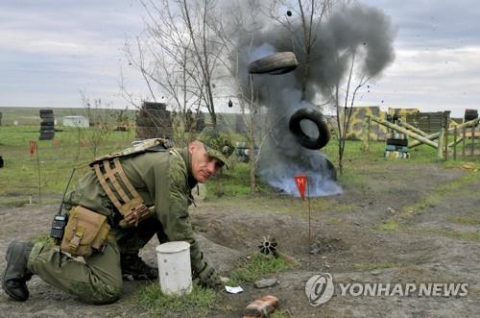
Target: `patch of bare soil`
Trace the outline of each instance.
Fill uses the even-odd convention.
[[[480,187],[480,179],[460,190],[455,195],[438,198],[433,205],[426,205],[401,222],[401,228],[385,231],[378,228],[403,213],[405,209],[435,192],[438,185],[453,182],[467,172],[456,170],[446,170],[433,165],[404,164],[381,170],[365,167],[365,178],[353,186],[346,186],[344,194],[328,199],[331,204],[321,211],[312,211],[311,234],[309,239],[308,221],[303,213],[282,214],[259,206],[233,204],[227,200],[199,202],[192,215],[200,243],[206,255],[219,270],[226,274],[235,268],[242,256],[257,252],[261,239],[268,236],[277,240],[279,251],[297,260],[301,265],[289,271],[273,275],[280,283],[264,291],[247,284],[243,293],[235,295],[220,293],[218,301],[230,309],[225,312],[214,312],[208,317],[239,317],[247,304],[256,298],[268,294],[278,296],[283,316],[303,317],[476,317],[480,312],[480,251],[478,223],[480,199],[476,193]],[[0,317],[135,317],[143,315],[135,300],[135,292],[142,282],[124,282],[124,298],[113,305],[93,306],[79,302],[72,297],[56,290],[35,277],[29,282],[30,298],[25,304],[12,301],[0,290]],[[29,239],[48,230],[56,206],[50,205],[0,209],[0,270],[5,268],[4,255],[9,242],[14,239]],[[419,297],[415,294],[408,296],[363,296],[343,295],[340,286],[355,283],[409,284],[434,283],[468,283],[468,295],[464,297]],[[333,276],[335,291],[331,300],[317,307],[311,306],[305,294],[305,283],[311,277],[320,273],[329,273]],[[142,257],[152,264],[156,262],[154,248],[157,243],[152,240],[142,252]],[[347,207],[341,211],[332,208],[335,204]]]

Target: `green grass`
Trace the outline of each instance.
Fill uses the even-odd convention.
[[[344,157],[344,165],[345,173],[352,171],[358,171],[362,164],[363,165],[374,165],[379,164],[382,166],[388,166],[402,164],[408,164],[409,162],[420,163],[428,163],[437,162],[437,150],[425,145],[414,148],[410,151],[411,155],[411,158],[407,160],[395,159],[386,159],[383,157],[385,148],[385,141],[371,141],[369,151],[363,151],[363,141],[351,140],[347,142]],[[337,141],[333,137],[324,149],[320,151],[326,154],[329,159],[338,167],[338,150]],[[355,166],[351,164],[355,162]]]
[[[282,258],[268,257],[262,254],[258,253],[252,256],[246,261],[237,269],[230,274],[230,285],[240,285],[246,283],[252,283],[261,278],[269,274],[278,273],[290,269],[291,265],[287,261]]]
[[[231,197],[246,196],[251,194],[250,179],[250,168],[249,163],[238,162],[233,158],[231,163],[228,169],[223,169],[223,172],[207,183],[207,193],[206,200],[210,200],[222,197]],[[257,194],[268,194],[276,192],[266,185],[258,178],[256,178]]]
[[[77,129],[64,128],[62,132],[57,132],[54,140],[38,141],[39,133],[37,127],[9,126],[0,128],[0,153],[4,160],[4,168],[0,169],[0,205],[15,205],[15,201],[25,202],[31,195],[37,203],[41,197],[43,201],[53,197],[59,198],[65,187],[73,166],[84,166],[77,173],[73,180],[73,184],[86,170],[85,165],[94,158],[91,145],[81,144],[81,139],[87,139],[88,131],[80,135]],[[100,154],[108,153],[129,146],[134,137],[133,132],[112,132],[98,150]],[[29,154],[29,141],[37,142],[37,149],[33,155]]]
[[[209,200],[220,197],[227,196],[244,196],[250,194],[250,175],[249,165],[246,163],[236,163],[238,164],[231,165],[228,169],[224,169],[221,174],[217,176],[207,184],[207,195],[205,199]]]
[[[158,282],[141,288],[138,293],[138,304],[144,309],[144,313],[148,317],[163,317],[167,315],[170,317],[199,317],[204,316],[210,311],[215,308],[217,295],[215,291],[211,289],[202,288],[196,285],[193,288],[192,293],[181,296],[166,295],[161,292]]]

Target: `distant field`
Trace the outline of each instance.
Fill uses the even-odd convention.
[[[3,115],[1,122],[2,126],[12,126],[16,121],[18,125],[40,125],[40,121],[41,121],[39,113],[40,109],[52,109],[54,113],[54,116],[57,121],[57,125],[62,125],[62,117],[67,116],[78,115],[88,117],[86,108],[41,108],[19,107],[0,107],[0,111]],[[234,127],[236,114],[231,114],[220,113],[216,116],[220,117],[218,121],[229,127]],[[130,121],[135,121],[138,110],[130,109],[126,111],[126,113]],[[115,115],[122,111],[121,109],[108,109],[107,112],[111,112],[111,122],[115,124]],[[207,113],[205,117],[207,124],[210,120],[210,116]],[[92,109],[93,114],[96,109]]]
[[[0,111],[3,115],[2,120],[2,125],[7,126],[14,125],[15,120],[18,125],[39,125],[41,120],[39,113],[40,109],[52,109],[56,120],[58,125],[61,125],[62,121],[62,117],[66,116],[77,115],[88,117],[87,114],[87,110],[84,108],[50,108],[6,107],[0,107]],[[111,109],[107,111],[112,113],[111,118],[112,123],[115,122],[115,114],[122,110],[119,109]],[[135,118],[136,112],[135,110],[128,110],[127,113],[130,119],[133,120]],[[93,112],[96,110],[92,110]]]

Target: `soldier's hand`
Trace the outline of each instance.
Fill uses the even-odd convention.
[[[205,264],[205,266],[203,270],[199,273],[198,272],[199,283],[202,287],[215,288],[213,289],[218,288],[222,286],[222,283],[214,268],[207,264]]]
[[[132,226],[133,225],[137,226],[139,222],[154,215],[155,215],[155,213],[154,206],[150,207],[142,206],[140,207],[135,209],[126,215],[124,217],[123,227],[125,227],[128,225]]]
[[[132,212],[125,216],[124,220],[130,225],[135,225],[138,219],[138,213]]]

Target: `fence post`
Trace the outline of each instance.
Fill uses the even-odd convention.
[[[439,160],[443,160],[445,159],[444,154],[444,146],[445,130],[443,127],[440,131],[440,136],[439,136],[437,152],[437,157]]]
[[[475,136],[475,126],[472,126],[471,129],[471,141],[472,139],[471,145],[471,149],[470,153],[473,158],[474,152]]]
[[[454,161],[456,161],[457,153],[457,126],[454,126],[454,140],[453,157]]]
[[[449,130],[449,113],[450,112],[446,111],[444,113],[444,125],[445,129],[444,150],[444,158],[445,160],[448,159],[448,148]]]
[[[463,136],[462,145],[462,158],[466,157],[465,156],[466,139],[466,129],[464,126],[462,129],[462,138]]]

